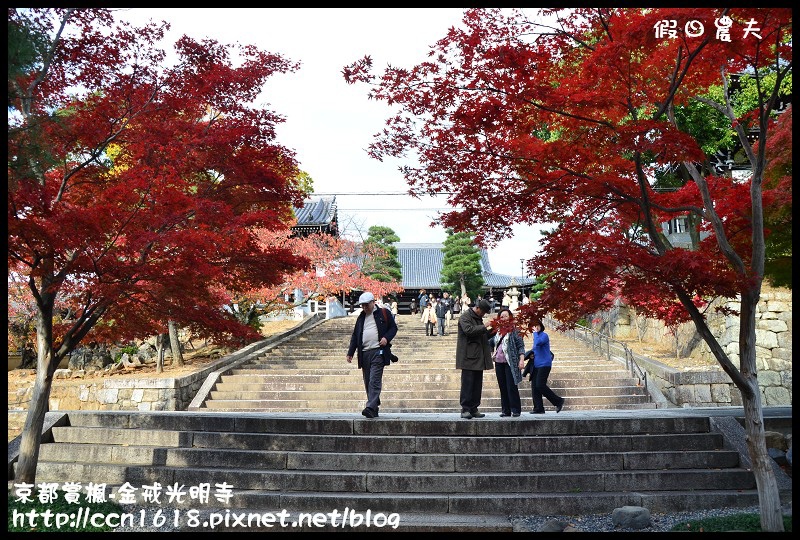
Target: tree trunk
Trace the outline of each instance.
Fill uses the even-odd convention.
[[[178,337],[178,331],[176,323],[171,320],[168,323],[169,337],[173,361],[173,365],[178,366],[184,366],[184,360],[182,356],[180,344]]]
[[[46,412],[49,410],[49,395],[51,391],[54,368],[50,369],[53,362],[52,337],[52,304],[44,302],[37,311],[36,322],[36,332],[38,355],[36,377],[20,444],[19,457],[14,477],[16,482],[34,484],[42,431]]]
[[[769,455],[766,444],[761,393],[758,384],[756,359],[755,310],[760,293],[760,287],[754,287],[742,295],[741,306],[739,339],[740,371],[750,387],[742,391],[745,420],[746,441],[759,494],[761,528],[762,532],[784,532],[780,494],[772,464],[773,460]]]
[[[692,212],[690,212],[687,217],[688,231],[690,236],[691,246],[691,250],[696,251],[699,249],[700,241],[700,230],[701,220],[700,216]]]
[[[680,352],[679,339],[678,328],[676,327],[674,332],[675,338],[676,357],[676,361],[680,359]]]
[[[163,368],[164,350],[168,336],[167,334],[158,334],[156,338],[156,373],[163,373]]]
[[[754,399],[743,398],[745,417],[745,428],[747,445],[759,494],[759,498],[761,529],[764,532],[784,532],[780,493],[772,464],[773,462],[767,451],[763,418],[763,411],[760,398],[760,391],[756,390]],[[757,387],[757,379],[753,379],[753,384]]]
[[[753,286],[744,288],[740,295],[739,336],[739,369],[737,370],[708,327],[702,315],[693,303],[690,296],[680,289],[675,292],[690,314],[698,331],[723,369],[741,393],[745,418],[746,441],[759,496],[761,531],[766,532],[784,532],[780,494],[772,465],[773,461],[767,450],[760,390],[757,377],[755,321],[756,308],[761,289],[760,281]]]

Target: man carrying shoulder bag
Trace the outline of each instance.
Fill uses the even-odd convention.
[[[357,318],[351,338],[346,360],[350,364],[357,350],[358,366],[361,370],[367,395],[366,407],[362,410],[362,415],[368,418],[375,418],[379,416],[380,396],[382,388],[382,379],[384,367],[397,359],[391,352],[391,341],[396,335],[398,328],[396,323],[389,310],[384,308],[376,309],[374,295],[369,292],[364,292],[359,299],[362,311]]]

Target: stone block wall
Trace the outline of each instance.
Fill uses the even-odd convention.
[[[211,364],[202,370],[179,378],[101,378],[91,379],[73,378],[75,374],[67,369],[57,370],[50,394],[49,405],[51,411],[74,410],[135,410],[144,411],[167,410],[185,410],[203,383],[208,374],[218,368],[225,358]],[[32,384],[16,388],[9,388],[8,410],[27,410],[32,394],[33,388]]]
[[[209,374],[243,358],[260,354],[267,348],[273,346],[286,337],[302,332],[318,323],[322,318],[316,314],[285,333],[272,336],[247,346],[208,365],[201,370],[178,378],[103,378],[89,379],[75,378],[81,374],[67,369],[56,370],[49,401],[49,411],[82,410],[110,410],[171,411],[186,410],[204,383]],[[8,399],[8,411],[27,411],[33,390],[33,382],[26,382],[16,387],[9,378]]]
[[[648,371],[668,399],[679,406],[741,405],[740,393],[719,366],[706,343],[699,338],[693,323],[686,323],[680,326],[675,335],[660,321],[638,317],[624,305],[597,316],[593,328],[615,338],[641,339],[642,341],[679,349],[681,355],[708,360],[713,365],[705,372],[668,370],[662,363],[643,361],[649,366]],[[764,287],[756,312],[756,363],[763,406],[792,405],[792,293],[790,289]],[[709,327],[733,363],[738,367],[739,360],[738,347],[739,317],[719,315],[712,307],[706,311]],[[740,307],[739,301],[727,301],[725,306],[738,312]]]

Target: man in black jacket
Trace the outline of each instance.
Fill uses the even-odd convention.
[[[385,366],[391,364],[391,341],[397,333],[398,328],[393,317],[388,309],[376,309],[374,295],[369,292],[364,292],[359,299],[362,311],[357,318],[351,338],[346,361],[351,364],[354,353],[357,351],[358,365],[362,372],[367,398],[366,406],[361,414],[368,418],[378,417],[383,371]]]
[[[461,418],[469,419],[485,417],[485,413],[480,413],[478,407],[481,402],[482,392],[483,372],[494,367],[488,342],[488,335],[492,325],[491,320],[484,323],[482,318],[489,313],[490,303],[482,298],[474,307],[465,310],[459,318],[456,351],[456,368],[461,370],[461,385],[460,394]]]
[[[438,336],[444,336],[447,322],[447,318],[452,308],[452,303],[449,297],[449,293],[444,292],[442,298],[439,299],[436,305],[435,311],[437,319]]]

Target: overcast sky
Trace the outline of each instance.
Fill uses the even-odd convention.
[[[270,78],[258,103],[284,116],[286,121],[277,128],[277,142],[296,151],[301,168],[313,178],[315,194],[336,194],[341,225],[347,227],[349,221],[365,230],[372,225],[390,226],[404,242],[443,242],[446,236],[443,228],[428,226],[446,204],[444,197],[416,200],[405,194],[409,188],[397,168],[403,163],[370,159],[365,150],[392,111],[385,103],[367,100],[368,86],[346,84],[341,74],[344,66],[368,54],[379,73],[389,64],[409,68],[424,60],[429,49],[452,26],[460,26],[463,10],[459,8],[382,8],[368,9],[346,8],[212,8],[133,8],[117,13],[122,18],[139,25],[149,19],[169,21],[172,27],[164,46],[170,50],[173,43],[184,33],[196,39],[212,38],[222,43],[252,44],[302,64],[294,74],[279,74]],[[540,236],[536,229],[521,226],[515,229],[515,238],[504,241],[488,252],[493,271],[516,276],[521,274],[521,258],[529,258],[537,253]],[[393,193],[402,195],[369,195],[377,193]]]

